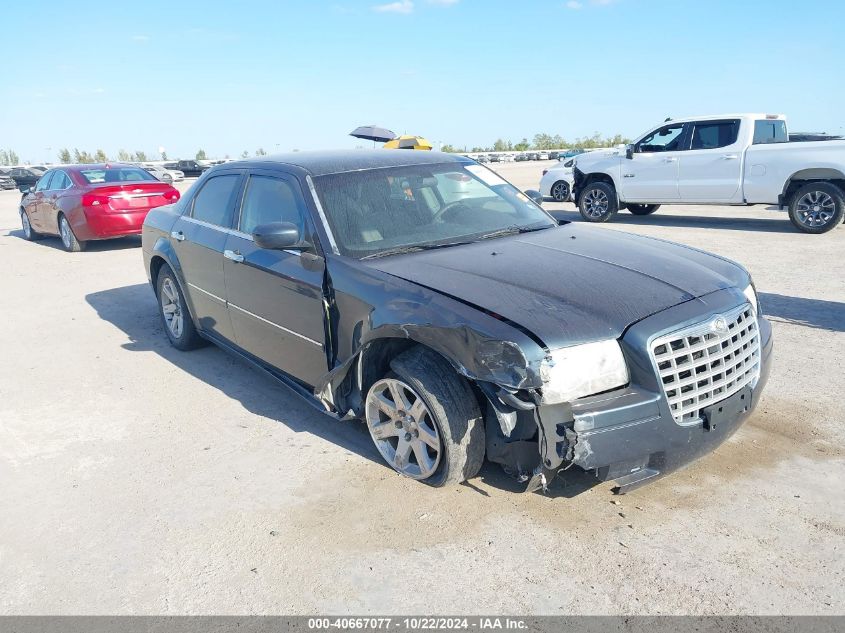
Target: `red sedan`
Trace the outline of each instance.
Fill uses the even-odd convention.
[[[147,214],[151,209],[178,201],[181,195],[171,185],[158,181],[145,170],[133,165],[109,164],[88,164],[59,167],[49,170],[40,178],[35,186],[27,191],[21,200],[20,213],[24,235],[27,240],[36,240],[45,235],[59,235],[66,250],[71,252],[83,250],[88,241],[115,238],[141,233],[143,223]]]

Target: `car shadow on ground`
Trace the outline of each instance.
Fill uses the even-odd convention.
[[[238,401],[249,412],[281,423],[297,433],[307,432],[327,440],[376,463],[383,463],[364,425],[354,422],[342,422],[320,411],[300,396],[259,369],[213,345],[189,352],[182,352],[171,346],[161,323],[154,294],[147,283],[105,290],[87,295],[86,300],[103,320],[110,322],[126,334],[130,340],[121,347],[134,352],[154,352],[182,370]]]
[[[106,240],[94,240],[86,242],[86,247],[84,252],[99,252],[121,250],[141,247],[141,236],[130,236],[126,237]],[[60,238],[56,236],[46,236],[33,242],[34,245],[43,246],[63,251],[65,250]],[[18,237],[25,241],[23,230],[19,229],[17,230],[9,230],[3,235],[11,237]]]
[[[763,314],[774,320],[796,325],[836,332],[845,332],[845,303],[830,301],[788,296],[770,293],[760,293],[759,297]]]
[[[249,412],[283,424],[296,433],[308,432],[382,466],[389,469],[373,444],[364,424],[354,421],[342,422],[319,410],[301,396],[259,369],[213,345],[190,352],[179,351],[170,345],[162,326],[154,294],[147,283],[94,292],[86,296],[87,303],[95,309],[99,317],[121,330],[130,340],[121,347],[134,352],[155,353],[182,370],[238,401]],[[488,497],[488,492],[474,484],[479,479],[489,486],[514,493],[524,492],[527,483],[504,472],[499,465],[486,462],[477,478],[466,482],[465,487]],[[599,483],[592,475],[579,471],[572,471],[553,480],[546,493],[551,496],[573,497]]]
[[[681,228],[708,228],[741,231],[750,231],[774,233],[798,233],[789,221],[787,216],[783,214],[772,218],[758,218],[738,217],[734,218],[699,216],[675,215],[658,210],[650,216],[635,216],[626,211],[620,212],[609,222],[613,224],[632,225],[648,225]],[[558,209],[547,210],[557,220],[584,222],[578,210]]]

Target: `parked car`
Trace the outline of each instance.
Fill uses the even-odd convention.
[[[490,163],[490,159],[487,155],[483,155],[483,154],[478,156],[477,161],[478,162],[483,164],[484,163]]]
[[[4,168],[4,174],[12,178],[15,182],[17,187],[22,190],[34,186],[41,176],[41,175],[27,168],[21,167],[13,167],[9,168]]]
[[[162,166],[166,169],[180,171],[187,177],[197,177],[201,175],[210,168],[208,165],[201,164],[195,160],[180,160],[173,163],[166,163]]]
[[[606,222],[624,207],[636,215],[647,215],[656,211],[660,204],[774,204],[787,207],[791,223],[802,232],[817,234],[827,232],[843,222],[845,215],[845,140],[789,142],[786,120],[782,115],[738,114],[674,120],[662,124],[642,135],[625,150],[587,153],[575,159],[574,194],[582,216],[589,222]]]
[[[538,160],[542,160],[540,161],[549,160],[549,153],[545,151],[538,152],[537,159]]]
[[[177,349],[190,350],[209,340],[253,363],[338,418],[361,418],[385,461],[400,474],[435,485],[454,484],[475,476],[485,458],[530,475],[530,488],[542,486],[560,470],[578,466],[629,490],[690,462],[725,441],[751,413],[766,382],[772,345],[771,326],[762,316],[751,278],[741,266],[696,249],[576,223],[558,223],[533,201],[539,192],[520,192],[491,170],[464,157],[434,152],[360,151],[297,153],[221,165],[204,174],[181,201],[150,211],[143,229],[143,262],[157,299],[166,336]],[[446,188],[467,178],[472,185],[456,200]]]
[[[0,169],[0,190],[9,190],[16,189],[17,186],[14,180],[11,176],[7,174],[4,170]]]
[[[24,235],[27,240],[34,241],[46,235],[58,235],[67,251],[79,251],[84,249],[88,241],[121,237],[140,233],[143,222],[149,209],[179,201],[180,193],[170,185],[160,182],[145,170],[135,165],[109,164],[86,164],[82,165],[66,165],[48,171],[35,186],[24,192],[19,209]]]
[[[574,182],[573,171],[575,160],[573,157],[565,161],[556,163],[555,165],[548,169],[543,170],[539,188],[540,193],[547,198],[549,197],[556,201],[562,202],[571,200],[572,187]]]
[[[161,166],[152,164],[144,164],[140,166],[151,174],[157,179],[168,184],[175,182],[183,181],[185,177],[183,172],[179,171],[180,170],[167,169]]]

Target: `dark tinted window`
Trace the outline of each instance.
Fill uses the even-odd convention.
[[[759,120],[755,121],[753,144],[759,144],[789,142],[785,120],[767,119],[765,120]]]
[[[192,215],[195,219],[219,226],[230,227],[232,222],[232,213],[238,189],[239,175],[235,174],[228,174],[210,178],[195,197],[192,210]]]
[[[684,123],[677,123],[679,124],[668,125],[661,128],[643,138],[638,144],[638,152],[654,152],[677,151],[681,149],[680,145],[683,134]]]
[[[287,222],[297,225],[302,235],[304,228],[304,218],[306,213],[303,200],[293,183],[278,178],[262,176],[251,176],[248,183],[241,210],[240,231],[251,234],[258,225],[278,222]]]
[[[35,190],[38,191],[42,191],[48,188],[50,181],[53,176],[55,172],[48,172],[38,180]]]
[[[698,122],[694,124],[691,149],[712,149],[724,147],[734,144],[738,137],[740,121],[736,119],[730,120]]]

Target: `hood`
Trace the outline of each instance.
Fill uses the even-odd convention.
[[[749,277],[741,267],[725,259],[680,245],[611,230],[569,223],[561,227],[461,246],[362,261],[366,265],[448,295],[504,317],[530,331],[550,348],[620,337],[631,324],[665,309],[727,287],[745,287]]]

